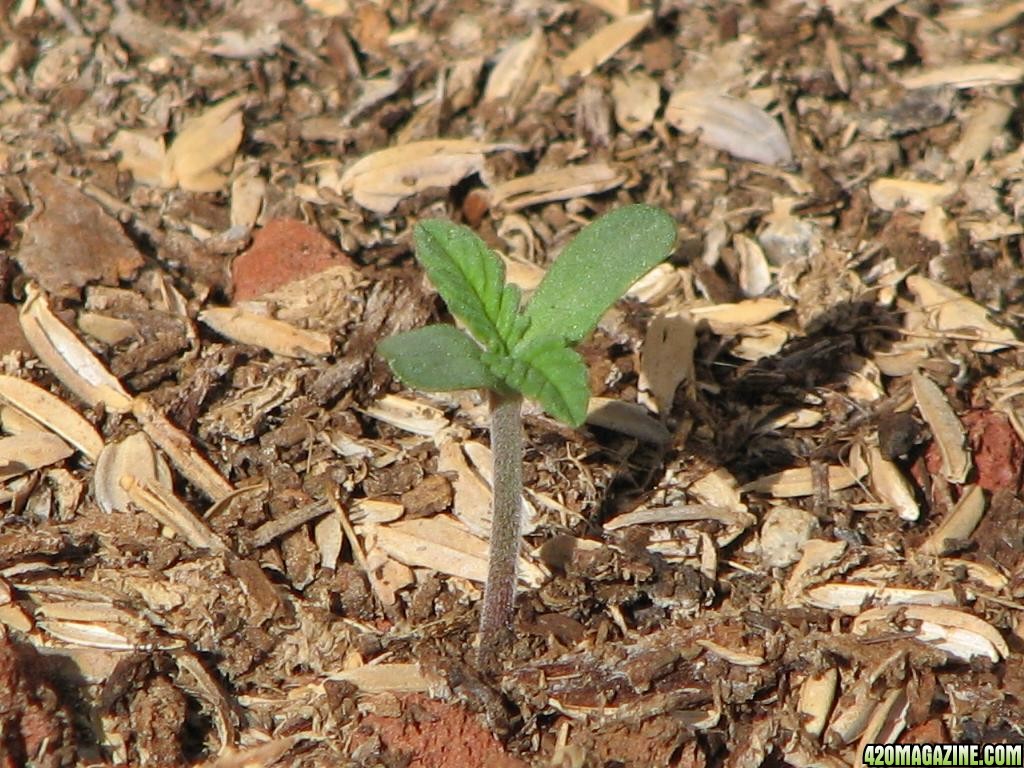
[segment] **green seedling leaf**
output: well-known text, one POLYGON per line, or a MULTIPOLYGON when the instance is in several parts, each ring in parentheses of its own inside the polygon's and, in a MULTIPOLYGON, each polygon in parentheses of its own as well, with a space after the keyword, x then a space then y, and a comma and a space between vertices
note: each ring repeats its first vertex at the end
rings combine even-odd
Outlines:
POLYGON ((676 226, 672 218, 663 211, 647 205, 631 205, 607 213, 583 228, 554 261, 523 313, 530 323, 523 338, 531 339, 549 335, 559 336, 570 344, 578 343, 593 330, 600 318, 614 302, 621 298, 633 283, 670 255, 676 241, 676 226))
POLYGON ((432 283, 444 300, 452 314, 461 320, 477 340, 490 351, 507 352, 519 338, 514 334, 523 324, 515 322, 519 312, 520 292, 518 286, 505 284, 505 265, 477 235, 465 227, 443 220, 426 220, 416 225, 414 233, 416 257, 423 265, 432 283))
POLYGON ((585 364, 579 354, 565 343, 561 337, 548 335, 525 340, 518 345, 508 357, 485 352, 481 358, 490 371, 509 388, 539 402, 547 413, 565 423, 575 426, 582 424, 586 416, 590 393, 585 364))
POLYGON ((468 335, 451 325, 437 324, 388 337, 377 345, 377 352, 386 359, 399 379, 409 386, 428 391, 445 391, 476 388, 501 389, 502 380, 491 373, 481 359, 482 350, 468 335))

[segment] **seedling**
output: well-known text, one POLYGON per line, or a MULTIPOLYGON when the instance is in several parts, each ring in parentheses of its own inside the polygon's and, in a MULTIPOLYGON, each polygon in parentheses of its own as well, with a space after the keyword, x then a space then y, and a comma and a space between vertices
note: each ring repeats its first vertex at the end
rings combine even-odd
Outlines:
POLYGON ((584 423, 590 394, 586 366, 574 347, 592 331, 603 314, 637 280, 672 253, 677 231, 671 216, 647 205, 631 205, 608 213, 583 228, 559 255, 524 308, 519 287, 505 282, 504 263, 469 229, 444 220, 427 220, 415 225, 415 254, 448 307, 468 332, 438 323, 387 338, 376 347, 403 383, 423 390, 440 391, 479 388, 489 391, 493 464, 493 510, 490 558, 481 616, 479 661, 489 667, 509 635, 513 618, 522 506, 522 397, 533 398, 550 416, 575 427, 584 423))

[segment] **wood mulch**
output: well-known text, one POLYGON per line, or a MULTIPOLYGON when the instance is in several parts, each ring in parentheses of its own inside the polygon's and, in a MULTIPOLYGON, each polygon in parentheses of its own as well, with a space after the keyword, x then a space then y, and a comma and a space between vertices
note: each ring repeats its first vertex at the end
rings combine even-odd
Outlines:
POLYGON ((1024 149, 1020 130, 1024 4, 762 2, 239 0, 213 3, 147 0, 0 1, 0 765, 558 766, 861 765, 865 744, 892 742, 1024 742, 1024 357, 1022 353, 1024 149), (661 206, 679 222, 678 250, 613 308, 583 347, 594 395, 586 426, 575 431, 527 409, 526 522, 515 643, 497 680, 473 664, 490 510, 487 402, 476 392, 426 394, 403 389, 373 349, 380 339, 448 316, 411 256, 411 226, 436 215, 468 224, 505 257, 509 277, 529 290, 564 243, 598 214, 632 201, 661 206))

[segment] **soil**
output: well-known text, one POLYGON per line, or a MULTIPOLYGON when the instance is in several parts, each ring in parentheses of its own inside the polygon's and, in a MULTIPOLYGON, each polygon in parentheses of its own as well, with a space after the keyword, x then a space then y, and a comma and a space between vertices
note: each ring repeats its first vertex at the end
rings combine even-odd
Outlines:
POLYGON ((475 3, 464 0, 236 0, 217 2, 0 2, 0 766, 652 766, 860 765, 867 743, 1024 743, 1024 391, 1021 94, 1023 41, 1020 4, 588 1, 475 3), (633 202, 663 207, 680 228, 675 253, 614 307, 579 348, 590 369, 591 414, 579 430, 526 406, 524 544, 514 637, 495 671, 477 665, 475 647, 490 511, 487 399, 477 392, 421 393, 402 387, 373 349, 383 337, 450 318, 411 251, 416 221, 442 216, 470 226, 505 259, 507 277, 529 290, 572 235, 602 213, 633 202))

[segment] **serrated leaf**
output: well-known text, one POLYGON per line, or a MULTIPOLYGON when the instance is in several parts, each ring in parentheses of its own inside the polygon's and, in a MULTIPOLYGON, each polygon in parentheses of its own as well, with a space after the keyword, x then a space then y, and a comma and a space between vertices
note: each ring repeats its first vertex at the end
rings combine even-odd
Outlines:
POLYGON ((637 280, 670 255, 676 241, 676 226, 672 218, 661 210, 645 205, 633 205, 611 211, 583 228, 554 261, 525 310, 529 325, 523 339, 533 339, 548 335, 558 336, 575 345, 592 331, 603 314, 637 280))
POLYGON ((585 419, 590 395, 586 367, 580 355, 557 336, 548 335, 519 343, 510 357, 484 353, 481 358, 494 375, 502 380, 505 385, 540 403, 551 416, 573 426, 579 426, 585 419))
POLYGON ((494 352, 507 352, 510 346, 502 332, 512 327, 512 319, 519 311, 519 289, 505 284, 505 269, 503 263, 476 234, 467 228, 444 220, 427 220, 416 225, 414 233, 417 259, 422 263, 432 283, 444 300, 452 314, 461 320, 480 344, 494 352))
POLYGON ((388 361, 396 376, 404 383, 412 387, 429 391, 443 391, 478 388, 497 389, 501 387, 501 380, 492 374, 481 360, 482 350, 470 337, 453 326, 437 324, 388 337, 377 345, 377 352, 388 361))

